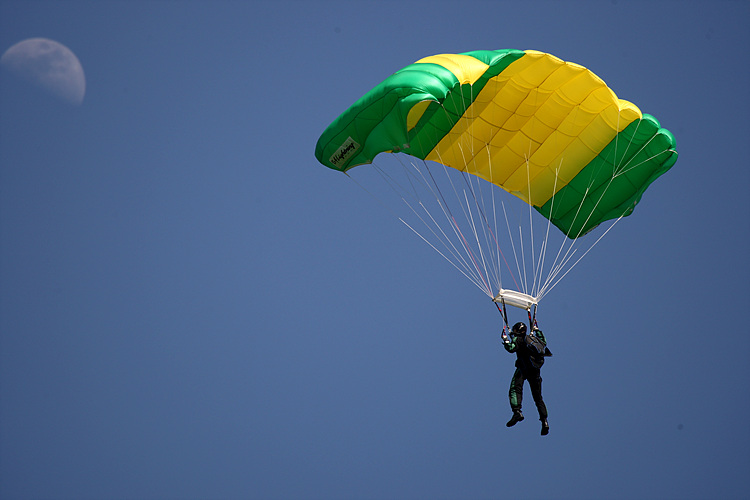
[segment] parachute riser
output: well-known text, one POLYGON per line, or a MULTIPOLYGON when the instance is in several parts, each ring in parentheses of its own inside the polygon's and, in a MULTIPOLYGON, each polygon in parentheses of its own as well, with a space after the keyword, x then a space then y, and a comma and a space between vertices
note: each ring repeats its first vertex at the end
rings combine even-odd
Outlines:
POLYGON ((501 309, 500 305, 497 301, 493 301, 495 304, 503 319, 504 324, 501 336, 504 343, 508 340, 508 335, 510 331, 510 328, 508 323, 507 316, 506 308, 504 300, 501 297, 502 307, 501 309))
POLYGON ((529 321, 529 325, 530 331, 534 331, 534 330, 538 329, 537 320, 536 321, 537 304, 533 304, 533 318, 532 315, 532 311, 530 306, 527 310, 527 312, 529 321))
MULTIPOLYGON (((501 336, 504 342, 505 342, 507 338, 506 331, 510 333, 511 330, 508 321, 506 305, 504 298, 505 297, 499 296, 500 303, 498 303, 497 298, 493 299, 494 302, 503 319, 504 324, 501 336)), ((536 317, 538 304, 533 304, 526 307, 529 323, 529 331, 533 331, 538 329, 538 325, 536 317)))

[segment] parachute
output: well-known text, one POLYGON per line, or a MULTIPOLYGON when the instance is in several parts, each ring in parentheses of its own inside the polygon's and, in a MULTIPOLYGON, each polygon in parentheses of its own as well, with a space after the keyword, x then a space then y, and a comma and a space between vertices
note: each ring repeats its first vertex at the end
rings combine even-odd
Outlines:
POLYGON ((674 136, 653 116, 642 113, 635 104, 621 99, 592 71, 544 52, 507 49, 429 56, 401 69, 361 97, 323 132, 316 146, 315 156, 322 165, 348 174, 354 166, 377 163, 386 152, 411 170, 405 181, 395 181, 391 171, 379 170, 386 182, 403 190, 399 196, 429 229, 424 234, 400 219, 492 298, 527 309, 536 304, 587 252, 576 259, 576 243, 606 221, 613 223, 631 214, 649 185, 672 167, 677 158, 674 136), (494 192, 499 189, 516 197, 537 214, 528 220, 541 216, 548 225, 536 237, 542 247, 535 247, 535 229, 521 230, 517 240, 508 224, 508 237, 501 237, 497 220, 508 219, 505 200, 494 192), (565 236, 552 265, 545 268, 544 260, 549 252, 550 223, 565 236), (421 184, 435 198, 437 218, 419 198, 409 201, 416 184, 421 184), (450 178, 446 188, 437 185, 435 167, 442 167, 450 178), (503 287, 503 267, 511 274, 516 290, 503 287), (459 228, 456 213, 464 213, 469 231, 459 228), (457 205, 452 209, 446 200, 446 192, 456 193, 457 205), (517 259, 515 269, 505 259, 509 248, 517 259), (436 228, 441 213, 447 221, 447 229, 436 228), (431 234, 443 243, 432 243, 425 235, 431 234), (525 232, 532 245, 521 243, 525 232))

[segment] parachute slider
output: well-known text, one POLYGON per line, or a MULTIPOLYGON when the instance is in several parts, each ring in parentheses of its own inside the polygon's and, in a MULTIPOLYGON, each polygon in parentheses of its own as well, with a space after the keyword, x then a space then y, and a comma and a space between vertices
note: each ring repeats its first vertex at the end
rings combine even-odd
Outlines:
POLYGON ((498 295, 493 298, 494 302, 517 307, 527 310, 530 310, 532 306, 538 304, 538 300, 530 295, 511 290, 500 289, 498 295))

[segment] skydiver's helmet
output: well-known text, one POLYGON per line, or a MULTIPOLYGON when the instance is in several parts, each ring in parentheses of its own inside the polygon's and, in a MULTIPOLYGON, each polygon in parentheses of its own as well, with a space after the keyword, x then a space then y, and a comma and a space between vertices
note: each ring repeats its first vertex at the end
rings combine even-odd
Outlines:
POLYGON ((511 335, 517 337, 522 337, 526 335, 527 329, 526 325, 522 322, 518 322, 512 327, 511 331, 511 335))

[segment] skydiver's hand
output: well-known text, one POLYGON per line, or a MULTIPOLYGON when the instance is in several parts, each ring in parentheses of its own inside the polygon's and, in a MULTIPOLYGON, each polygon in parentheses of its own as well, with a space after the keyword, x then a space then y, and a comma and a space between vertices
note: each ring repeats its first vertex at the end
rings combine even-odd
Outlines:
POLYGON ((508 335, 503 332, 501 336, 502 338, 502 342, 506 344, 510 342, 508 335))

